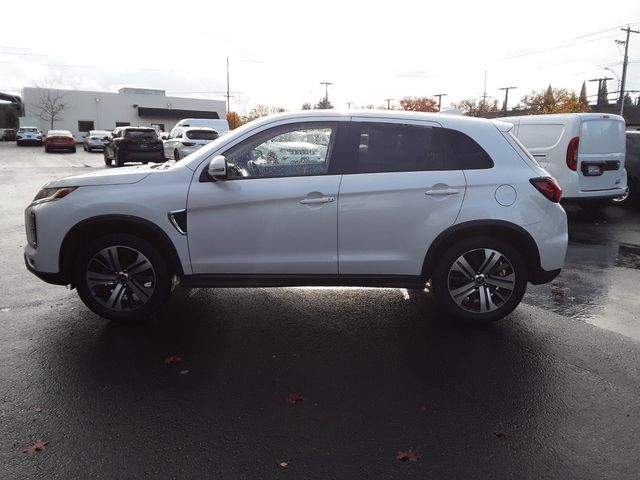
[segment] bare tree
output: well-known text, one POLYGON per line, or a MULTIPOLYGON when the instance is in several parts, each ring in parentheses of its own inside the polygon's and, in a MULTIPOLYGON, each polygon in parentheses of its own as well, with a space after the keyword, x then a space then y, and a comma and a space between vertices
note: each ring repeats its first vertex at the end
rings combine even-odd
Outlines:
POLYGON ((57 88, 59 84, 59 79, 55 79, 48 82, 49 86, 44 88, 36 85, 36 86, 40 91, 40 95, 37 107, 39 111, 39 117, 44 121, 48 122, 50 126, 50 130, 54 128, 54 123, 63 119, 62 115, 66 107, 65 97, 66 93, 57 88))

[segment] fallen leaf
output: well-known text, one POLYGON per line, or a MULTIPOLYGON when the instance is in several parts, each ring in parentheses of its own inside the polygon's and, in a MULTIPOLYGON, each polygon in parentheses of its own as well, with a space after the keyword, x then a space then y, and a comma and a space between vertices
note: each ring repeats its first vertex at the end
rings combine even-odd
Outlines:
POLYGON ((23 453, 33 454, 34 453, 39 452, 45 449, 49 442, 45 442, 41 440, 34 442, 29 445, 22 450, 23 453))
POLYGON ((303 396, 297 393, 291 393, 287 396, 286 401, 287 403, 292 405, 297 403, 303 401, 303 396))
POLYGON ((187 369, 183 370, 181 370, 177 373, 180 375, 188 374, 190 371, 187 369))
POLYGON ((410 461, 411 462, 417 462, 418 458, 418 454, 410 450, 406 451, 398 451, 397 456, 396 454, 396 459, 401 461, 404 462, 410 461))
POLYGON ((42 407, 38 407, 34 409, 36 410, 35 411, 39 413, 43 411, 43 408, 42 407))
POLYGON ((507 433, 503 431, 498 431, 494 432, 495 436, 499 438, 502 438, 507 436, 507 433))
POLYGON ((182 361, 182 358, 178 356, 174 355, 171 356, 166 358, 165 357, 164 363, 167 364, 174 364, 179 362, 182 361))
POLYGON ((289 464, 287 463, 289 462, 281 462, 280 461, 279 466, 283 468, 287 468, 289 464))

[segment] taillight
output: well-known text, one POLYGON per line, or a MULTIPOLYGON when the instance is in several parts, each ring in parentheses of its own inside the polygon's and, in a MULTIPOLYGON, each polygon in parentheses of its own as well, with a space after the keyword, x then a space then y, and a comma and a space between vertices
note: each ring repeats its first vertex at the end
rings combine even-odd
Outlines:
POLYGON ((575 137, 571 139, 567 148, 566 161, 568 168, 574 171, 578 170, 577 169, 578 157, 579 137, 575 137))
POLYGON ((185 141, 181 142, 184 146, 192 146, 197 145, 193 142, 183 142, 185 141))
POLYGON ((530 179, 530 183, 541 193, 549 200, 557 204, 560 200, 562 195, 562 189, 557 183, 555 179, 551 177, 539 177, 530 179))

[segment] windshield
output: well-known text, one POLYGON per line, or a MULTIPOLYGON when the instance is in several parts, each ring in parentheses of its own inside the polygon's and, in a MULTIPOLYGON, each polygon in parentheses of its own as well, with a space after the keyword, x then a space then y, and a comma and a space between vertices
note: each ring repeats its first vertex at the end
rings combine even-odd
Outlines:
POLYGON ((137 129, 133 130, 129 129, 124 132, 124 137, 136 140, 156 140, 158 137, 155 130, 149 129, 137 129))
POLYGON ((189 139, 200 140, 214 140, 220 136, 216 131, 210 130, 191 130, 186 132, 185 133, 185 137, 189 139))

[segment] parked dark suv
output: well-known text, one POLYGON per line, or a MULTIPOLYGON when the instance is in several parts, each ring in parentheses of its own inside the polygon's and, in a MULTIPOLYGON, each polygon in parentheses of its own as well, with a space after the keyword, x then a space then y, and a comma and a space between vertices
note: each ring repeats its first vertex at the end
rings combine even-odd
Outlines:
POLYGON ((164 162, 165 160, 163 145, 156 132, 153 128, 143 127, 117 127, 107 138, 104 148, 104 160, 106 165, 111 165, 114 160, 117 167, 121 167, 127 162, 141 162, 145 164, 149 162, 164 162))
POLYGON ((612 203, 617 205, 634 206, 640 205, 640 130, 626 130, 626 146, 625 167, 627 174, 627 181, 628 189, 625 195, 612 200, 612 203))

